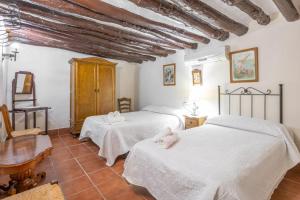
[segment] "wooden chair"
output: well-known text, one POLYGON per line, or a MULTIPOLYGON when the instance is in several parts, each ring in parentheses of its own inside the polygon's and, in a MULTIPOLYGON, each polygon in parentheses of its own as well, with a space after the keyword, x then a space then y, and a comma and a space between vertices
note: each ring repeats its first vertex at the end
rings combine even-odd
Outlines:
POLYGON ((118 106, 120 113, 131 112, 131 99, 129 98, 119 98, 118 101, 118 106))
POLYGON ((28 129, 20 131, 14 131, 12 127, 7 106, 5 104, 0 107, 0 111, 2 114, 4 124, 8 137, 8 139, 15 137, 26 135, 37 135, 41 133, 42 132, 41 129, 37 128, 32 129, 28 129))

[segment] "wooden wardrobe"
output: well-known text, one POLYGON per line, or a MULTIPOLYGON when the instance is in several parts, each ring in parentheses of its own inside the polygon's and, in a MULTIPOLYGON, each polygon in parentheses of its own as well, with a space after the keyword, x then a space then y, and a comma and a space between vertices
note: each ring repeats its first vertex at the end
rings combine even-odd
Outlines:
POLYGON ((70 106, 71 104, 70 113, 70 125, 72 134, 76 134, 80 133, 84 120, 89 116, 106 114, 110 112, 115 110, 115 68, 116 64, 103 59, 97 58, 87 58, 79 59, 75 58, 70 61, 71 67, 71 86, 70 95, 71 99, 70 106))

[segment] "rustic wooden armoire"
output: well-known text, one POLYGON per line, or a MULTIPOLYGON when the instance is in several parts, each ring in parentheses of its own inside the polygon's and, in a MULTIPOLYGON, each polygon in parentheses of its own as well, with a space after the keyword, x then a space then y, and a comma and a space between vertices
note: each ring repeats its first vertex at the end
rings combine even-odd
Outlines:
POLYGON ((70 106, 71 106, 70 111, 70 125, 72 134, 76 134, 80 133, 84 120, 89 116, 106 114, 110 112, 115 110, 115 68, 116 64, 103 59, 93 57, 89 58, 77 59, 75 58, 70 61, 71 67, 71 86, 70 95, 71 99, 70 106))

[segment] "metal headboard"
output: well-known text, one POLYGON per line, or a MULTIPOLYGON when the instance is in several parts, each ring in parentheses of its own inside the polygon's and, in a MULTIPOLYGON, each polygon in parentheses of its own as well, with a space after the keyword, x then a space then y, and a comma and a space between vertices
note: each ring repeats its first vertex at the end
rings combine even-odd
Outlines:
POLYGON ((279 97, 279 112, 280 123, 283 123, 283 84, 279 84, 279 93, 274 93, 269 89, 265 92, 262 91, 252 87, 240 87, 236 89, 231 91, 227 90, 226 89, 224 93, 221 93, 221 86, 218 86, 218 107, 219 115, 221 115, 221 96, 228 96, 229 102, 229 116, 231 113, 231 97, 234 96, 239 96, 239 115, 242 115, 242 96, 250 96, 251 100, 251 116, 252 118, 254 113, 253 109, 254 105, 253 106, 254 96, 263 96, 264 98, 264 119, 266 119, 267 115, 267 98, 268 96, 279 97))

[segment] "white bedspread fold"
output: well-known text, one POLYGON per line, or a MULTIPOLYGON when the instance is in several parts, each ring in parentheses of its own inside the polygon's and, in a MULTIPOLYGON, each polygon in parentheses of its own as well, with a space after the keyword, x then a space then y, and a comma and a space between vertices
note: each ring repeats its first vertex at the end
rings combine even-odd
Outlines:
POLYGON ((89 138, 96 144, 100 147, 99 156, 106 158, 108 166, 112 166, 118 156, 126 153, 138 142, 147 138, 151 138, 155 135, 163 130, 167 127, 169 127, 173 130, 178 129, 183 129, 184 126, 182 121, 176 116, 169 114, 164 114, 155 112, 147 111, 137 111, 139 112, 122 113, 121 116, 125 118, 125 121, 110 123, 108 123, 106 115, 88 117, 85 121, 83 125, 79 139, 89 138))

